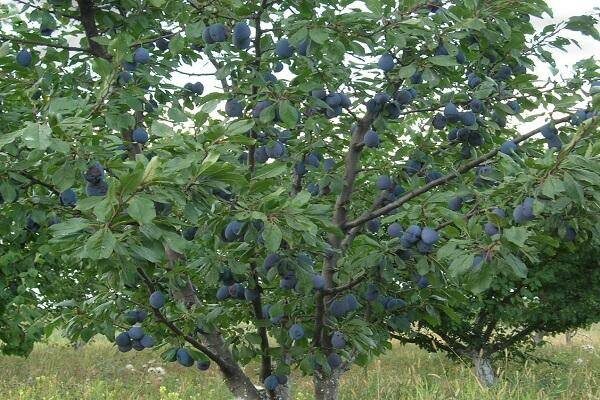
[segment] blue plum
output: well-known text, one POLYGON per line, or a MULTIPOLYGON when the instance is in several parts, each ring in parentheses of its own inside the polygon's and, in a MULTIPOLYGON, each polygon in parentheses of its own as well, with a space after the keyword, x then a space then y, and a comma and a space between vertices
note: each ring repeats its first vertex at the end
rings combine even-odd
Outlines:
POLYGON ((18 52, 16 56, 16 60, 17 64, 23 67, 27 67, 31 65, 32 61, 32 57, 31 53, 27 50, 23 49, 18 52))
POLYGON ((69 188, 62 192, 61 192, 59 197, 60 199, 60 203, 65 206, 71 207, 75 206, 75 205, 77 201, 77 196, 75 192, 72 188, 69 188))
POLYGON ((150 60, 150 54, 148 50, 142 47, 138 47, 134 52, 133 57, 133 61, 140 64, 144 64, 149 62, 150 60))
POLYGON ((398 237, 402 236, 403 230, 400 224, 398 223, 393 223, 388 226, 387 231, 388 235, 391 237, 400 238, 398 237))
POLYGON ((165 305, 166 299, 164 294, 160 291, 154 291, 149 297, 149 303, 153 309, 159 309, 161 308, 165 305))
POLYGON ((192 357, 188 351, 184 348, 179 348, 176 353, 176 358, 179 364, 185 367, 191 367, 194 363, 194 361, 192 357))
POLYGON ((378 67, 385 72, 389 72, 390 71, 394 68, 395 64, 395 62, 394 58, 391 54, 387 53, 382 55, 378 61, 378 67))
POLYGON ((364 139, 364 145, 370 148, 375 148, 379 147, 380 143, 380 139, 378 134, 374 131, 370 130, 365 134, 364 139))
POLYGON ((299 340, 303 338, 305 334, 305 333, 304 329, 302 325, 298 323, 294 324, 289 328, 288 333, 289 337, 293 340, 299 340))
POLYGON ((280 39, 276 44, 275 49, 275 53, 278 57, 283 58, 288 58, 292 56, 295 49, 294 48, 290 43, 289 40, 284 38, 285 39, 280 39))
POLYGON ((421 232, 421 240, 425 243, 431 245, 435 244, 439 239, 439 234, 435 229, 428 227, 424 227, 421 232))
POLYGON ((142 327, 140 326, 134 326, 129 329, 127 333, 131 340, 140 340, 144 335, 144 331, 142 327))
POLYGON ((334 331, 331 336, 331 343, 333 348, 341 348, 345 347, 346 343, 346 341, 345 337, 343 333, 339 331, 334 331))
POLYGON ((142 127, 138 127, 134 129, 132 133, 132 137, 133 141, 140 144, 146 144, 149 138, 148 132, 142 127))
POLYGON ((241 117, 243 113, 243 107, 242 103, 238 100, 234 99, 230 99, 226 101, 225 106, 225 113, 230 117, 241 117))

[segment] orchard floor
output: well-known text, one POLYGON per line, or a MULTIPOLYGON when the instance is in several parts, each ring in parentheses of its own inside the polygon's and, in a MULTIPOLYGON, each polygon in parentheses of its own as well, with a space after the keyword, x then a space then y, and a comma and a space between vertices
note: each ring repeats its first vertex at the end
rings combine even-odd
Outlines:
MULTIPOLYGON (((600 326, 590 331, 580 331, 569 346, 564 345, 564 335, 550 341, 553 343, 538 351, 539 356, 549 358, 561 364, 555 365, 529 363, 518 365, 502 362, 497 364, 502 374, 502 383, 490 390, 483 390, 477 383, 468 366, 453 363, 441 355, 431 355, 412 346, 395 346, 394 350, 367 368, 355 368, 345 377, 340 398, 344 400, 438 400, 467 400, 508 399, 512 400, 555 399, 575 400, 584 399, 600 399, 600 326)), ((13 357, 0 357, 0 400, 47 400, 181 400, 185 399, 222 400, 231 399, 214 368, 204 373, 192 368, 185 368, 161 362, 158 352, 146 351, 120 354, 107 341, 97 341, 78 350, 55 341, 37 346, 28 359, 13 357), (163 367, 164 375, 154 372, 151 367, 163 367)), ((294 388, 294 400, 313 400, 309 379, 297 377, 294 388)))

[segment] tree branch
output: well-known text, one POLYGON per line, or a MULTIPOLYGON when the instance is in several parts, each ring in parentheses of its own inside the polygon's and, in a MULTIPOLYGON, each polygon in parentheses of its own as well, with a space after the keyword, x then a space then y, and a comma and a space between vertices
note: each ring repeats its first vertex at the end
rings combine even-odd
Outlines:
POLYGON ((33 182, 39 185, 44 187, 50 191, 58 196, 60 196, 60 191, 57 190, 57 189, 50 185, 36 178, 32 175, 28 173, 23 171, 19 171, 18 173, 33 182))
POLYGON ((80 11, 81 20, 88 43, 90 53, 98 57, 110 60, 111 57, 103 46, 93 40, 94 38, 99 36, 99 35, 95 19, 95 10, 93 0, 76 0, 80 11))
POLYGON ((506 349, 519 341, 534 331, 539 327, 536 326, 528 326, 501 343, 497 342, 490 347, 489 353, 492 354, 506 349))
MULTIPOLYGON (((270 354, 270 350, 268 336, 266 327, 262 324, 257 329, 261 341, 260 345, 261 349, 261 374, 260 376, 262 382, 272 373, 272 366, 270 354)), ((256 299, 252 301, 253 310, 256 318, 259 322, 265 322, 262 310, 262 289, 260 286, 255 264, 251 264, 251 277, 254 281, 257 292, 258 293, 256 299)))
POLYGON ((0 39, 11 42, 21 44, 28 44, 36 46, 42 46, 54 48, 63 49, 71 51, 78 51, 87 53, 91 52, 89 50, 81 47, 72 46, 64 45, 53 43, 39 41, 22 39, 16 38, 6 35, 0 35, 0 39))
POLYGON ((46 12, 49 12, 59 17, 66 17, 71 19, 80 20, 80 18, 76 15, 59 12, 57 9, 47 9, 28 2, 27 1, 19 0, 12 0, 23 5, 39 10, 46 12))
MULTIPOLYGON (((185 340, 197 349, 205 354, 218 365, 221 366, 222 362, 221 358, 193 337, 184 333, 172 322, 167 319, 158 309, 152 308, 152 310, 157 320, 166 326, 174 333, 185 340)), ((142 278, 147 288, 149 293, 153 293, 156 289, 150 278, 147 275, 140 267, 136 270, 142 278)))
MULTIPOLYGON (((445 184, 453 180, 475 167, 496 156, 500 148, 496 148, 478 158, 471 161, 458 168, 456 171, 434 180, 423 186, 407 193, 398 199, 376 210, 366 213, 345 225, 344 228, 346 230, 363 224, 370 220, 378 217, 396 209, 410 200, 423 194, 438 186, 445 184)), ((525 134, 519 136, 512 140, 517 144, 526 140, 538 133, 542 130, 543 125, 525 134)), ((554 121, 555 124, 563 123, 570 120, 570 115, 554 121)))

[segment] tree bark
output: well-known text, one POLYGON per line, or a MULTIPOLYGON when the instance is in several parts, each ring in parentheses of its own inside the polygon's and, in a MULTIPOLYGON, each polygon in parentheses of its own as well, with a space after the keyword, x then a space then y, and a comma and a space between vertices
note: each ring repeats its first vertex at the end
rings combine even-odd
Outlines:
POLYGON ((565 342, 567 345, 571 345, 573 337, 575 336, 577 331, 575 330, 567 330, 569 331, 565 332, 565 342))
POLYGON ((486 387, 490 387, 494 385, 497 380, 495 372, 490 357, 480 352, 475 352, 477 353, 473 353, 471 357, 474 365, 474 369, 476 376, 478 380, 482 385, 486 387))
MULTIPOLYGON (((236 361, 229 347, 219 332, 212 332, 210 333, 204 333, 200 335, 200 342, 208 349, 217 356, 218 360, 214 360, 222 373, 228 388, 235 397, 236 400, 263 400, 259 391, 236 361)), ((190 279, 187 279, 186 285, 173 293, 174 298, 184 302, 187 308, 191 308, 196 304, 200 304, 200 301, 196 294, 194 287, 190 279)), ((183 255, 174 251, 165 243, 164 246, 166 255, 168 259, 171 268, 183 255)))
POLYGON ((544 336, 544 332, 542 331, 535 331, 532 336, 534 344, 537 345, 539 345, 543 340, 544 336))
POLYGON ((316 373, 313 379, 315 396, 315 400, 337 400, 339 396, 339 388, 341 372, 337 371, 333 371, 331 375, 324 375, 321 373, 316 373))
POLYGON ((226 384, 228 388, 235 397, 236 400, 262 400, 259 391, 235 360, 229 348, 219 333, 210 333, 201 335, 201 340, 205 346, 217 354, 220 360, 218 366, 223 375, 226 384))

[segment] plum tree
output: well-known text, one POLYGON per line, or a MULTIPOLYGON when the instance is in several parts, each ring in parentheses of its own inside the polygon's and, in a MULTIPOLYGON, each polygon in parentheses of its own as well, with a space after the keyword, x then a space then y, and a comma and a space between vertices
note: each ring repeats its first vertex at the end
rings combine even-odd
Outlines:
MULTIPOLYGON (((507 354, 517 359, 526 360, 528 355, 537 344, 529 338, 533 332, 542 331, 549 335, 563 333, 575 327, 587 326, 600 320, 597 313, 593 311, 599 304, 600 298, 596 289, 600 278, 597 268, 591 267, 590 260, 597 258, 597 247, 587 245, 578 255, 561 253, 568 248, 563 245, 537 263, 528 265, 528 277, 521 280, 509 275, 496 279, 497 284, 482 291, 478 290, 472 291, 466 286, 457 286, 457 291, 452 296, 458 300, 449 305, 455 313, 452 318, 446 315, 441 318, 441 323, 434 326, 425 321, 404 327, 392 335, 406 343, 414 343, 428 350, 444 352, 453 359, 471 360, 477 377, 483 385, 490 386, 498 381, 494 365, 494 359, 505 358, 507 354)), ((474 260, 474 265, 490 262, 479 256, 479 261, 474 260)))
POLYGON ((598 68, 594 59, 577 61, 570 72, 541 81, 533 67, 553 64, 551 50, 573 42, 556 36, 569 29, 597 38, 594 14, 562 22, 561 29, 537 30, 525 16, 545 17, 545 2, 409 1, 358 2, 359 12, 338 2, 142 2, 133 0, 116 12, 109 0, 79 0, 54 6, 2 5, 12 16, 2 21, 1 83, 0 202, 0 349, 6 353, 25 354, 54 327, 61 327, 72 340, 87 340, 99 333, 111 339, 119 351, 141 350, 151 345, 166 361, 205 367, 210 359, 234 397, 247 400, 290 400, 295 370, 313 377, 316 400, 336 400, 342 374, 356 364, 365 365, 390 348, 391 335, 420 324, 437 325, 470 300, 468 295, 449 298, 446 294, 496 290, 511 272, 511 289, 527 278, 525 266, 535 265, 560 244, 565 255, 595 237, 599 205, 592 201, 598 180, 598 68), (40 20, 56 20, 51 36, 43 36, 38 28, 40 20), (301 323, 304 337, 290 341, 290 329, 301 323), (485 235, 486 222, 495 225, 501 234, 485 235), (71 202, 69 189, 82 197, 71 202), (542 125, 534 121, 548 110, 542 125), (514 216, 500 216, 497 206, 514 216), (244 366, 256 361, 260 371, 244 366))

